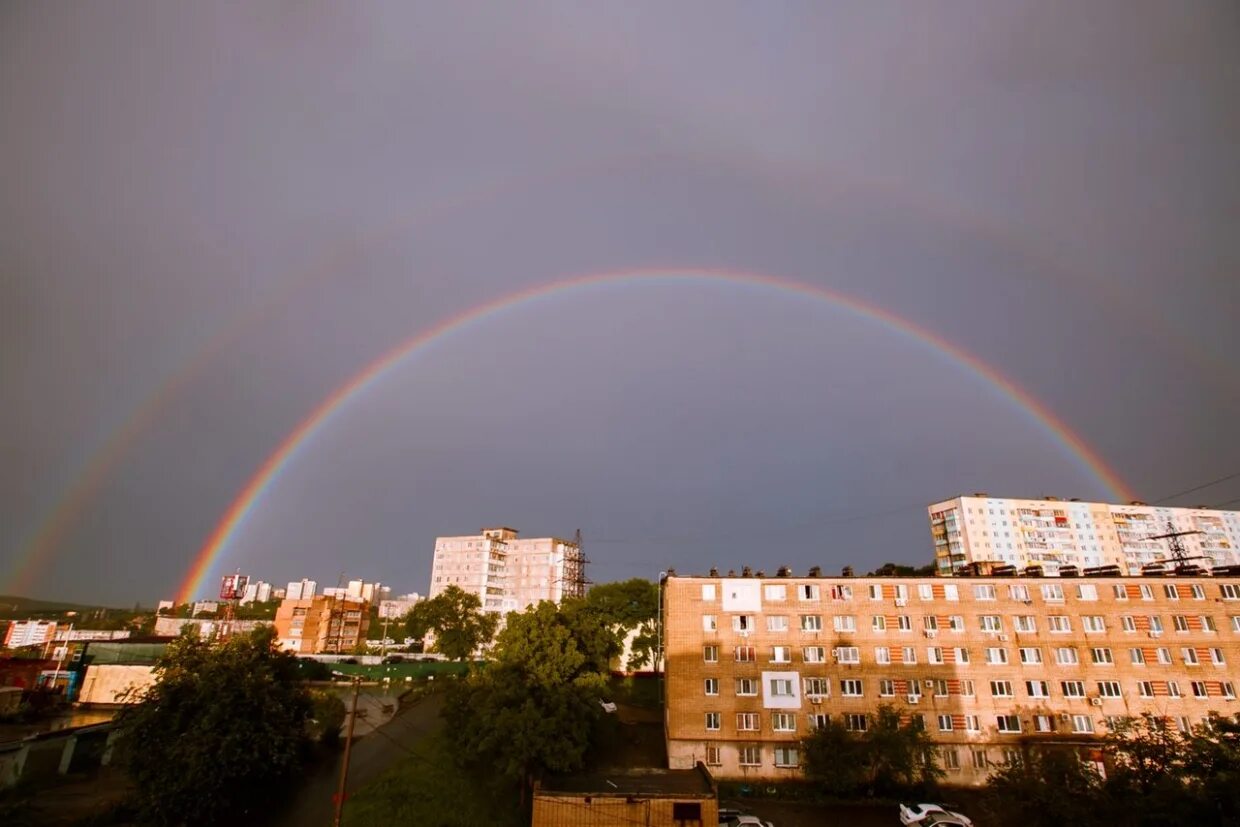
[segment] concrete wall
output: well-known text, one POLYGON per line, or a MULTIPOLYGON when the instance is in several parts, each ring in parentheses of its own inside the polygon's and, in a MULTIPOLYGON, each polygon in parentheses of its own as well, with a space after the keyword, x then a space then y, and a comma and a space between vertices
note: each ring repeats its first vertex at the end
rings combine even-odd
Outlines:
POLYGON ((674 798, 657 798, 646 795, 569 795, 538 792, 534 795, 532 827, 631 827, 635 824, 653 827, 714 827, 719 824, 717 800, 711 798, 697 798, 693 796, 674 798), (676 803, 697 805, 700 821, 672 819, 676 803))
POLYGON ((110 762, 112 747, 118 732, 110 722, 31 736, 21 741, 0 745, 0 789, 10 788, 19 782, 32 785, 54 781, 57 777, 73 773, 87 772, 105 765, 110 762))
POLYGON ((88 666, 77 701, 84 704, 120 704, 137 702, 139 693, 155 683, 154 667, 146 665, 101 664, 88 666))

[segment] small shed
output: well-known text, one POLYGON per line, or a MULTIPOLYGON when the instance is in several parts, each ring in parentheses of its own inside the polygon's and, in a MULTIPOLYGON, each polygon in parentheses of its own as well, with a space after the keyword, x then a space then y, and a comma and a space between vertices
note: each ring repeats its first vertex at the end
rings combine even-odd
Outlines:
POLYGON ((716 783, 705 766, 699 762, 694 769, 673 770, 660 768, 628 769, 548 777, 534 786, 532 827, 633 827, 640 824, 649 827, 716 827, 718 823, 718 792, 716 783))

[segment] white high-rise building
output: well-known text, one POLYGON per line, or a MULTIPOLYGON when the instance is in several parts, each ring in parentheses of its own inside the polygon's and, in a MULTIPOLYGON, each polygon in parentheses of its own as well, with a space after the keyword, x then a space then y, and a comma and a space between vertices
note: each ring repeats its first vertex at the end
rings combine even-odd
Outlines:
POLYGON ((1140 574, 1143 566, 1170 559, 1169 539, 1155 539, 1161 535, 1184 532, 1178 539, 1191 563, 1206 569, 1240 564, 1240 512, 1150 505, 1142 503, 1110 504, 1047 497, 1040 499, 993 498, 983 492, 931 504, 928 508, 938 574, 953 574, 974 563, 990 563, 1017 567, 1040 566, 1046 575, 1056 575, 1064 565, 1079 569, 1116 565, 1123 574, 1140 574))
POLYGON ((287 599, 300 600, 307 600, 312 598, 316 595, 317 585, 316 581, 305 579, 298 581, 290 582, 285 591, 285 596, 287 599))
POLYGON ((501 613, 520 611, 543 600, 559 602, 565 598, 584 596, 584 557, 580 548, 575 542, 553 537, 522 539, 514 528, 500 527, 484 529, 477 535, 438 537, 436 542, 429 597, 433 598, 452 584, 479 597, 484 610, 501 613))
POLYGON ((248 584, 245 589, 242 597, 239 602, 243 605, 255 602, 269 602, 272 598, 272 585, 263 581, 255 581, 248 584))
POLYGON ((10 622, 5 635, 4 646, 8 648, 15 648, 25 646, 41 645, 54 638, 58 624, 54 621, 42 620, 31 620, 21 621, 15 620, 10 622))

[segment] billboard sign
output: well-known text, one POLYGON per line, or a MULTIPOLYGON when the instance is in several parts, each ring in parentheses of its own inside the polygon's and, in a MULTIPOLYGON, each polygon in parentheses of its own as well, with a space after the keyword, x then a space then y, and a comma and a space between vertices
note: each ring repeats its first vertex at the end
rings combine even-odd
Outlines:
POLYGON ((222 578, 219 596, 221 600, 239 600, 244 594, 248 581, 248 576, 239 574, 226 575, 222 578))

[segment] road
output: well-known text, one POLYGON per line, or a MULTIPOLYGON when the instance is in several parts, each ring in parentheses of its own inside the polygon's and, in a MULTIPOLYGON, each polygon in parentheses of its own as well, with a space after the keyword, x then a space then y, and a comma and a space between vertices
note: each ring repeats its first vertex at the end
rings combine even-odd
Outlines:
MULTIPOLYGON (((443 724, 439 714, 444 702, 443 693, 436 693, 400 711, 389 721, 373 731, 365 723, 367 719, 359 718, 357 731, 367 733, 354 741, 349 773, 347 792, 352 794, 376 779, 389 767, 406 755, 406 749, 414 749, 423 738, 439 730, 443 724)), ((271 822, 272 827, 330 827, 333 816, 333 800, 340 772, 342 754, 334 762, 322 764, 306 778, 304 784, 279 818, 271 822)))

